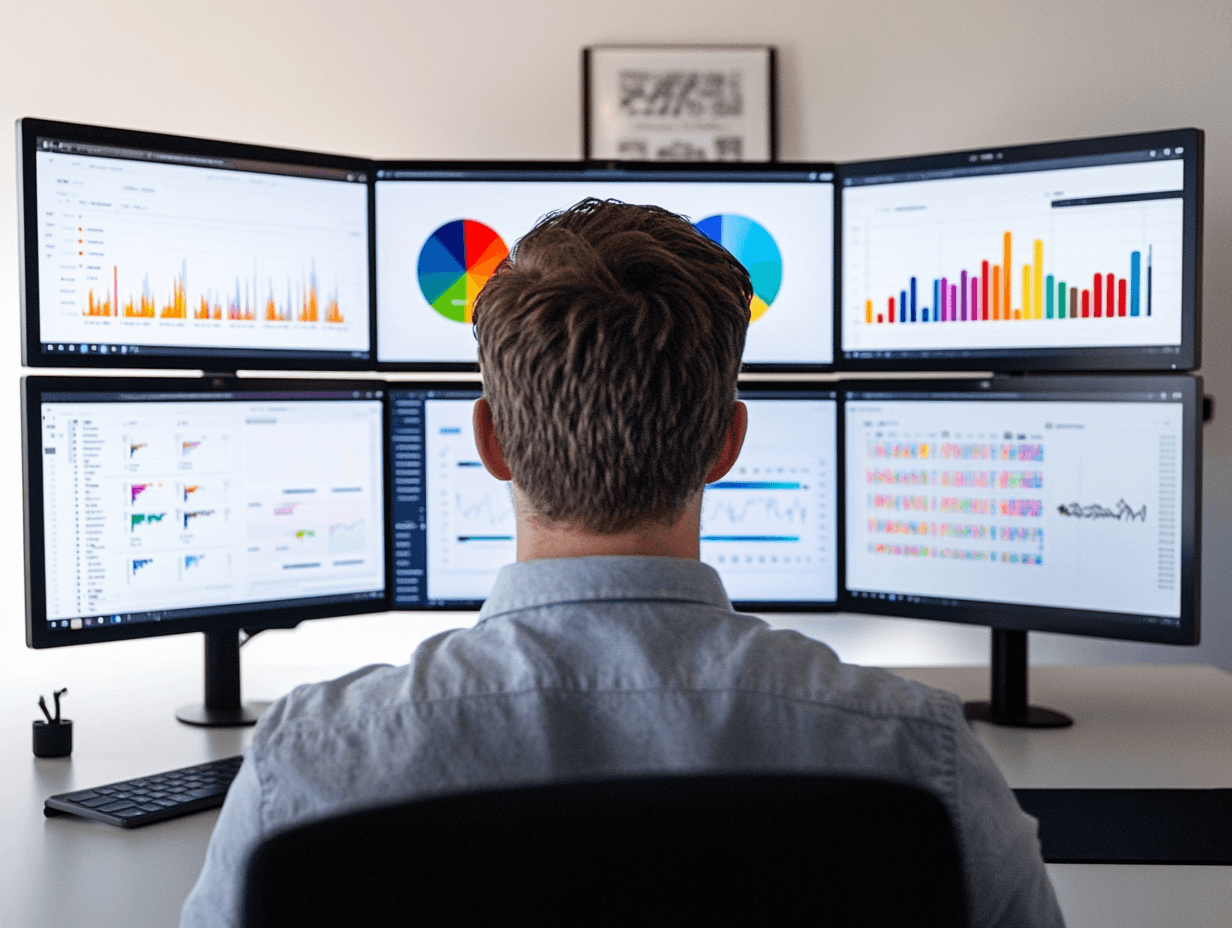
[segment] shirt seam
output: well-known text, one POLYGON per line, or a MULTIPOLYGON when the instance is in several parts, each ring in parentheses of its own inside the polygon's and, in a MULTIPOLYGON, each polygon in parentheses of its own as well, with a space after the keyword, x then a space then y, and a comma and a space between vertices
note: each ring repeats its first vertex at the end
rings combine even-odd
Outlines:
MULTIPOLYGON (((729 693, 763 696, 792 703, 839 711, 845 714, 880 720, 895 719, 922 723, 950 731, 952 736, 952 723, 942 718, 935 718, 927 714, 911 714, 890 711, 874 712, 817 698, 790 695, 747 687, 643 687, 624 689, 575 689, 567 687, 537 687, 513 691, 419 698, 382 708, 384 712, 394 712, 404 707, 430 706, 476 700, 491 700, 548 693, 560 693, 584 696, 690 693, 702 695, 715 695, 729 693)), ((296 729, 305 729, 317 735, 335 735, 337 730, 330 726, 322 726, 320 718, 284 720, 279 726, 283 731, 289 723, 296 729)), ((383 720, 370 714, 363 718, 354 719, 353 724, 369 728, 383 720)), ((951 755, 951 770, 955 766, 951 755)))
POLYGON ((537 610, 593 604, 605 604, 624 603, 650 605, 654 604, 697 605, 713 608, 735 615, 743 615, 730 608, 730 602, 720 602, 699 598, 676 596, 668 596, 661 593, 639 593, 626 595, 614 594, 593 597, 589 596, 570 599, 553 599, 540 602, 506 606, 496 605, 491 612, 480 613, 480 623, 496 618, 537 610))

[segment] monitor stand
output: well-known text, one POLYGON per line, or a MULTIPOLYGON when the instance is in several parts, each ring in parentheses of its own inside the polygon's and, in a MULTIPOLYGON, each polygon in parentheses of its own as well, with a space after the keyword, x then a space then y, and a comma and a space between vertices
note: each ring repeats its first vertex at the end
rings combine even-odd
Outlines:
POLYGON ((234 630, 205 632, 204 703, 183 706, 176 710, 176 719, 187 724, 204 727, 237 727, 253 725, 269 703, 241 703, 239 639, 239 630, 234 630))
POLYGON ((1073 724, 1073 718, 1055 710, 1028 705, 1027 631, 994 629, 992 631, 991 654, 991 701, 964 702, 964 715, 969 721, 978 720, 1009 727, 1030 728, 1052 728, 1067 727, 1073 724))

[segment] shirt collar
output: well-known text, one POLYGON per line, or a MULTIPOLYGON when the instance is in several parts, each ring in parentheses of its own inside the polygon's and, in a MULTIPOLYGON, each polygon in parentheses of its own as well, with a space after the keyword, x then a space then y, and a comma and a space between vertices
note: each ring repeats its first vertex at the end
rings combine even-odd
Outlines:
POLYGON ((595 556, 587 557, 522 561, 503 566, 480 613, 480 621, 510 611, 576 602, 623 600, 653 600, 700 603, 731 611, 732 607, 716 570, 698 561, 682 558, 631 556, 595 556))

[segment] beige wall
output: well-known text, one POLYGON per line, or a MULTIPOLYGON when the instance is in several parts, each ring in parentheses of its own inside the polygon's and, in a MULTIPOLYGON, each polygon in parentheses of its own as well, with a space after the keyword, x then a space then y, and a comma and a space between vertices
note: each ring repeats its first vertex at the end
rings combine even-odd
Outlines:
MULTIPOLYGON (((815 0, 634 0, 602 5, 571 0, 447 0, 320 2, 133 0, 0 1, 0 128, 9 143, 0 143, 0 319, 0 443, 0 521, 20 526, 16 243, 11 124, 26 115, 386 157, 575 157, 579 151, 579 49, 600 42, 757 42, 778 45, 781 55, 781 136, 783 157, 842 160, 1194 125, 1207 129, 1204 369, 1209 389, 1226 401, 1226 416, 1207 432, 1208 448, 1232 461, 1232 328, 1226 324, 1232 284, 1232 7, 1230 0, 1035 0, 865 0, 856 4, 815 0)), ((20 649, 21 557, 14 531, 0 535, 0 666, 20 649)))

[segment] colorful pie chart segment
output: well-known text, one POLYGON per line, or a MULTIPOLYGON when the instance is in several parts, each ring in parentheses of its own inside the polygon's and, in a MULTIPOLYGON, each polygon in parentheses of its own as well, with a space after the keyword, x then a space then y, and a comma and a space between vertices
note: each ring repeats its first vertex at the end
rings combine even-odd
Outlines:
POLYGON ((417 270, 419 283, 424 297, 436 312, 448 319, 463 323, 471 323, 474 300, 501 261, 508 255, 508 249, 501 237, 491 228, 473 219, 460 219, 444 224, 433 232, 420 251, 417 270))
POLYGON ((744 265, 750 276, 754 292, 751 304, 751 320, 756 321, 766 312, 780 291, 782 280, 782 257, 776 242, 767 229, 753 219, 737 214, 715 214, 700 221, 695 225, 700 231, 725 248, 744 265))

